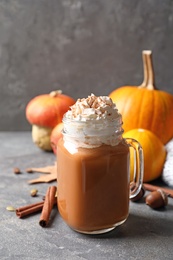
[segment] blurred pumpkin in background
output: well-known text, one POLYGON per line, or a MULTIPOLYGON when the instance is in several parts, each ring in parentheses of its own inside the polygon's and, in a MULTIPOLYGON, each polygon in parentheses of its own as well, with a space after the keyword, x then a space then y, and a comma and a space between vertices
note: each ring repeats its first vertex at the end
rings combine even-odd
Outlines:
MULTIPOLYGON (((163 144, 155 134, 148 130, 144 129, 133 129, 123 134, 124 139, 125 138, 132 138, 138 141, 141 145, 143 149, 144 159, 144 177, 143 182, 148 182, 156 179, 161 176, 166 156, 166 150, 164 145, 163 144)), ((131 161, 130 169, 131 181, 132 181, 134 166, 133 168, 134 163, 133 162, 134 160, 133 151, 130 151, 131 161)))
POLYGON ((116 105, 119 111, 122 115, 123 123, 123 127, 125 132, 135 128, 140 128, 147 129, 151 131, 165 144, 173 137, 173 95, 163 91, 157 90, 154 83, 154 74, 152 62, 152 51, 143 51, 144 78, 143 83, 139 86, 127 86, 121 87, 115 90, 109 95, 113 101, 116 105))
POLYGON ((46 151, 52 151, 52 148, 50 140, 50 136, 53 129, 57 124, 62 122, 62 120, 64 113, 68 111, 69 107, 75 103, 75 101, 72 97, 62 94, 62 91, 53 91, 49 94, 44 94, 37 96, 34 98, 27 104, 26 109, 26 117, 29 122, 32 126, 32 138, 34 143, 40 148, 46 151))

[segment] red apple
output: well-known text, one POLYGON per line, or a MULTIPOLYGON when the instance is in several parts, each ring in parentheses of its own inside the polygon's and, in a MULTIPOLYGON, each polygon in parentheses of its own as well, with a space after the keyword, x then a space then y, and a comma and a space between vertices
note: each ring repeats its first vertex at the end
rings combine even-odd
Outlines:
POLYGON ((50 140, 52 149, 55 155, 56 153, 57 144, 59 140, 62 136, 63 123, 62 122, 58 124, 53 128, 53 129, 51 133, 50 140))

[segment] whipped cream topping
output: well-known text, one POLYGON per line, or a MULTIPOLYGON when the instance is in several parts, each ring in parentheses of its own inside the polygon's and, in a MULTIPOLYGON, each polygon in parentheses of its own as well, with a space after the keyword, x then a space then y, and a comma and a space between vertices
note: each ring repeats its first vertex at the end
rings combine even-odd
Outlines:
POLYGON ((63 119, 64 127, 63 131, 64 135, 64 141, 70 142, 74 144, 78 147, 83 147, 92 148, 97 147, 103 144, 116 145, 120 141, 122 132, 122 119, 120 114, 119 114, 115 104, 113 103, 112 99, 107 96, 100 96, 98 97, 92 94, 86 98, 78 99, 74 105, 70 107, 70 110, 66 112, 63 119))
POLYGON ((70 107, 71 111, 70 109, 66 114, 67 118, 79 121, 96 120, 104 119, 109 120, 113 120, 118 117, 119 117, 119 114, 115 104, 113 103, 112 99, 107 96, 100 96, 98 97, 93 94, 92 94, 86 98, 78 99, 74 105, 70 107))

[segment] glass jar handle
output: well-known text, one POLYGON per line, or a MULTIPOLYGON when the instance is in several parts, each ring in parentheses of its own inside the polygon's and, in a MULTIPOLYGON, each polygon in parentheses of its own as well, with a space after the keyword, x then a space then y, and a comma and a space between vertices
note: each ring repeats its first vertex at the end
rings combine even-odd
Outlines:
POLYGON ((130 199, 134 198, 140 191, 143 183, 144 165, 144 161, 143 150, 139 142, 132 138, 125 138, 126 141, 130 148, 131 147, 132 147, 134 152, 134 164, 133 179, 130 183, 130 199))

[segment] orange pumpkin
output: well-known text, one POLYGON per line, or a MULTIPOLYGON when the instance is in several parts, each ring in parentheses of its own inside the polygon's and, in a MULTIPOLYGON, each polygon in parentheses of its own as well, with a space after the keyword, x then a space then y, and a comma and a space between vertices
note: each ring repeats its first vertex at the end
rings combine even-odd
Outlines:
POLYGON ((144 80, 142 84, 138 87, 134 86, 127 86, 121 87, 115 90, 109 95, 113 101, 116 105, 119 111, 122 115, 123 121, 123 127, 125 132, 135 128, 142 128, 147 129, 151 131, 158 136, 161 141, 165 144, 173 137, 173 95, 163 91, 157 90, 154 84, 154 75, 152 61, 152 51, 143 51, 144 76, 144 80))
POLYGON ((75 103, 75 100, 69 96, 65 95, 60 91, 53 91, 49 94, 44 94, 37 96, 30 101, 26 107, 26 117, 28 121, 32 124, 32 138, 34 143, 40 148, 47 151, 51 151, 52 147, 50 141, 50 137, 52 130, 57 124, 61 122, 64 114, 69 108, 69 107, 75 103))
POLYGON ((64 114, 70 108, 68 107, 72 105, 76 102, 75 101, 74 99, 66 95, 62 94, 62 92, 60 91, 53 91, 49 94, 44 94, 37 96, 31 100, 28 104, 26 108, 26 117, 31 124, 36 124, 40 126, 50 127, 52 128, 56 126, 57 124, 61 122, 64 114))
MULTIPOLYGON (((125 138, 133 138, 137 140, 141 145, 143 149, 144 159, 144 176, 143 180, 144 182, 148 182, 156 179, 161 176, 164 164, 166 157, 166 151, 165 147, 155 134, 148 130, 144 129, 133 129, 123 134, 124 139, 125 138)), ((133 171, 133 153, 131 153, 131 166, 130 171, 131 175, 131 179, 132 181, 133 171)))

